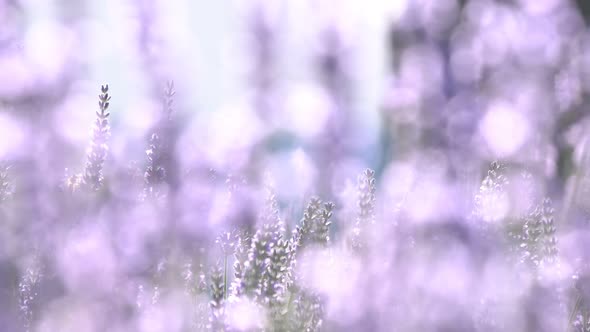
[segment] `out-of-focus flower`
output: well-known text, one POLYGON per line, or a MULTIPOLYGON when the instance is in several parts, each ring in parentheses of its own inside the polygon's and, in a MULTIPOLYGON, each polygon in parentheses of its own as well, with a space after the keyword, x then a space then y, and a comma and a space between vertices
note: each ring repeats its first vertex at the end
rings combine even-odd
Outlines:
POLYGON ((357 185, 357 215, 353 230, 352 244, 353 248, 360 249, 367 245, 368 238, 366 232, 375 224, 375 197, 376 191, 375 172, 370 169, 366 169, 362 174, 358 176, 357 185))
POLYGON ((526 117, 513 107, 507 104, 500 103, 492 106, 486 113, 480 124, 480 132, 491 151, 494 157, 502 158, 511 156, 520 150, 529 139, 531 134, 530 123, 526 117))
POLYGON ((500 162, 492 162, 486 176, 482 182, 478 193, 475 198, 475 215, 481 218, 486 223, 494 223, 499 221, 507 215, 509 208, 509 202, 505 188, 508 183, 508 179, 504 173, 504 168, 500 162))
POLYGON ((9 172, 8 172, 10 168, 9 166, 0 164, 0 203, 4 201, 9 199, 12 195, 14 191, 13 186, 10 180, 9 176, 9 172))

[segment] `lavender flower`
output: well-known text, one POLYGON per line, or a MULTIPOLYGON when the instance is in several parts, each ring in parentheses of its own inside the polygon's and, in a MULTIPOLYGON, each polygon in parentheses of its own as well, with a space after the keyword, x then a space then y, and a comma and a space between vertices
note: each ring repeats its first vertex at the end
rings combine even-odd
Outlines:
POLYGON ((13 188, 9 178, 8 172, 10 168, 9 166, 4 165, 0 165, 0 203, 7 200, 12 196, 13 192, 13 188))
POLYGON ((225 320, 225 313, 224 306, 226 294, 223 269, 217 264, 210 274, 210 290, 211 302, 210 300, 211 314, 209 320, 208 330, 217 332, 226 331, 225 320))
POLYGON ((320 199, 316 197, 312 197, 309 202, 305 210, 302 218, 299 225, 297 225, 293 233, 292 240, 292 252, 294 253, 301 247, 305 246, 306 243, 310 241, 310 234, 316 222, 314 221, 320 216, 321 212, 321 207, 322 203, 320 199))
POLYGON ((234 255, 236 248, 236 244, 239 240, 239 234, 236 232, 225 232, 218 236, 215 241, 220 247, 224 256, 234 255))
POLYGON ((290 327, 292 331, 303 331, 312 332, 317 331, 321 328, 322 322, 323 311, 320 297, 316 294, 314 294, 301 290, 297 294, 294 303, 293 314, 290 323, 290 327))
POLYGON ((323 203, 318 197, 312 197, 309 202, 305 210, 303 217, 292 234, 289 256, 289 267, 287 271, 284 284, 289 288, 289 292, 294 299, 289 307, 289 316, 282 319, 275 319, 275 324, 285 324, 288 319, 289 329, 295 331, 317 331, 321 324, 323 312, 320 296, 311 290, 305 289, 300 285, 300 280, 295 276, 291 275, 295 269, 297 262, 296 258, 301 249, 309 245, 314 245, 327 246, 329 242, 329 228, 334 207, 333 203, 323 203))
POLYGON ((19 282, 19 298, 18 296, 21 317, 25 331, 27 332, 31 331, 33 320, 33 304, 38 295, 38 286, 43 276, 43 271, 38 261, 37 257, 35 257, 32 265, 26 269, 25 273, 21 278, 19 282))
POLYGON ((372 224, 375 222, 375 195, 376 191, 375 178, 375 172, 370 169, 366 169, 358 178, 358 184, 357 188, 358 192, 358 201, 357 205, 358 209, 358 214, 356 222, 357 228, 363 225, 372 224))
POLYGON ((574 321, 572 323, 572 327, 571 331, 580 332, 586 332, 590 331, 590 311, 587 307, 586 305, 583 305, 576 314, 575 317, 574 321))
POLYGON ((318 218, 315 218, 312 227, 310 234, 310 242, 323 246, 328 246, 330 239, 329 233, 330 233, 329 227, 332 223, 331 219, 335 205, 331 202, 324 203, 322 208, 319 212, 318 218))
POLYGON ((272 188, 267 186, 267 194, 264 207, 260 217, 261 227, 255 234, 252 240, 247 259, 241 267, 240 275, 236 278, 234 290, 237 296, 245 295, 264 304, 274 301, 275 296, 281 294, 284 289, 284 283, 289 261, 289 242, 284 237, 284 227, 278 211, 278 204, 272 188))
POLYGON ((353 229, 352 247, 357 250, 365 246, 366 238, 367 234, 365 234, 367 227, 369 227, 375 223, 375 200, 376 186, 375 182, 374 171, 370 169, 366 169, 358 178, 357 183, 357 215, 353 229))
POLYGON ((329 242, 329 228, 334 207, 334 204, 330 202, 323 203, 318 197, 312 197, 309 202, 305 210, 299 225, 296 226, 291 239, 291 252, 293 256, 299 249, 308 245, 316 245, 327 246, 329 242))
POLYGON ((557 256, 557 241, 555 235, 556 229, 554 223, 554 210, 550 199, 545 198, 525 220, 523 228, 523 232, 521 248, 524 250, 526 260, 536 266, 543 264, 553 263, 557 256))
POLYGON ((265 228, 256 232, 252 240, 251 247, 248 252, 247 260, 244 262, 240 277, 235 279, 234 291, 236 296, 240 296, 244 295, 256 300, 259 299, 262 294, 263 283, 264 283, 263 277, 265 273, 267 261, 269 257, 269 253, 268 249, 273 239, 272 234, 266 226, 265 228))
MULTIPOLYGON (((224 297, 227 298, 228 288, 228 256, 235 254, 236 242, 238 235, 235 233, 228 232, 224 232, 222 235, 218 236, 215 242, 220 245, 223 256, 223 289, 224 297)), ((241 264, 236 261, 236 264, 241 264)), ((238 269, 240 268, 238 265, 238 269)))
POLYGON ((149 140, 149 147, 146 152, 147 158, 147 166, 144 175, 144 197, 156 198, 162 196, 161 187, 166 180, 167 175, 166 164, 166 160, 170 158, 169 154, 170 144, 170 123, 172 119, 173 106, 173 97, 175 94, 173 81, 168 81, 164 91, 162 111, 161 117, 156 127, 149 140))
POLYGON ((158 134, 154 133, 150 139, 150 144, 149 148, 146 152, 148 160, 148 164, 144 176, 145 187, 144 188, 144 197, 159 197, 160 195, 159 185, 164 181, 166 173, 162 163, 162 143, 158 134))
POLYGON ((234 278, 239 281, 242 278, 245 264, 248 259, 248 253, 252 243, 252 237, 245 232, 241 232, 243 233, 237 235, 237 237, 234 256, 235 260, 234 265, 234 278))
POLYGON ((200 298, 204 297, 208 294, 208 290, 210 286, 210 282, 203 264, 198 264, 198 268, 194 268, 193 262, 188 262, 183 265, 183 271, 182 273, 184 281, 185 293, 192 300, 191 315, 191 324, 194 329, 198 331, 205 331, 210 324, 211 312, 211 305, 206 301, 201 301, 200 298))
POLYGON ((173 104, 174 100, 173 98, 176 93, 174 87, 174 81, 168 81, 165 88, 164 93, 163 102, 164 118, 166 121, 170 121, 172 117, 173 109, 173 104))
POLYGON ((110 135, 110 128, 108 118, 110 114, 107 110, 111 98, 108 93, 108 85, 104 85, 100 88, 102 93, 99 96, 99 111, 96 112, 97 117, 94 124, 92 132, 92 139, 88 151, 86 164, 82 178, 83 183, 91 190, 96 191, 102 187, 104 179, 103 176, 103 167, 107 156, 108 150, 107 142, 110 135))
MULTIPOLYGON (((70 193, 74 193, 78 191, 82 185, 83 184, 82 180, 82 176, 81 174, 66 174, 64 183, 65 187, 70 193)), ((66 172, 67 173, 67 169, 66 172)))
POLYGON ((285 291, 286 278, 288 274, 289 267, 290 250, 289 242, 281 236, 276 243, 271 243, 270 242, 268 260, 264 275, 265 279, 263 285, 262 293, 265 297, 265 303, 273 304, 281 301, 281 297, 285 291))
POLYGON ((264 227, 268 229, 268 231, 272 233, 272 237, 276 240, 281 236, 282 236, 285 230, 284 224, 279 215, 278 202, 275 195, 274 190, 271 185, 265 185, 266 194, 265 203, 260 218, 260 224, 264 227))
POLYGON ((485 222, 487 223, 495 221, 503 217, 503 207, 505 206, 507 198, 505 191, 505 187, 508 183, 508 180, 504 174, 506 168, 500 163, 494 160, 490 166, 486 176, 482 182, 478 193, 475 198, 475 209, 474 214, 485 222))

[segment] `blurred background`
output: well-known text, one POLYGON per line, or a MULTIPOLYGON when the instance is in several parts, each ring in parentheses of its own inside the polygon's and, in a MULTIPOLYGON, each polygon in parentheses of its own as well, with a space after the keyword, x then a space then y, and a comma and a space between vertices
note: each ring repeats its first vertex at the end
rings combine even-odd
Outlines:
MULTIPOLYGON (((299 220, 309 197, 316 194, 336 203, 334 234, 351 227, 357 194, 357 177, 366 167, 374 169, 378 185, 377 216, 384 221, 403 219, 407 225, 464 225, 475 213, 484 220, 516 219, 542 198, 552 199, 557 227, 574 232, 587 227, 590 149, 588 132, 590 83, 590 3, 584 0, 223 0, 0 0, 0 163, 7 166, 14 198, 0 216, 0 315, 0 331, 19 331, 11 290, 41 251, 65 245, 66 249, 43 259, 58 261, 55 275, 71 275, 43 294, 46 304, 66 290, 88 287, 82 279, 89 274, 75 262, 89 259, 85 250, 94 253, 100 280, 107 288, 123 274, 153 269, 153 259, 162 249, 159 244, 173 242, 185 256, 202 256, 220 233, 244 224, 254 228, 263 185, 272 182, 282 215, 290 229, 299 220), (109 204, 76 211, 58 193, 71 176, 83 170, 101 84, 108 84, 111 102, 109 150, 104 169, 109 204), (166 207, 136 207, 136 193, 142 189, 150 139, 159 126, 164 110, 170 112, 166 177, 161 186, 166 207), (475 198, 493 160, 506 167, 506 196, 480 212, 475 198), (78 218, 108 220, 106 228, 65 231, 64 221, 78 218), (71 239, 87 239, 83 251, 71 239), (113 240, 108 253, 96 249, 113 240)), ((579 233, 568 251, 580 253, 587 235, 579 233)), ((333 325, 333 330, 359 329, 366 317, 351 325, 333 325)), ((375 322, 374 329, 388 330, 375 322)))
MULTIPOLYGON (((547 179, 542 186, 561 194, 584 144, 587 36, 585 19, 587 3, 562 0, 476 1, 385 0, 359 1, 218 1, 213 4, 197 1, 5 1, 1 3, 2 26, 0 44, 2 130, 9 139, 2 144, 2 159, 15 160, 34 151, 57 151, 46 158, 58 174, 84 155, 78 147, 88 142, 97 85, 109 83, 113 95, 111 124, 113 132, 110 157, 119 164, 144 158, 143 143, 157 119, 166 82, 172 80, 177 91, 174 103, 180 128, 176 153, 182 168, 197 163, 228 172, 255 170, 300 168, 308 180, 287 184, 303 187, 319 181, 321 192, 332 192, 346 176, 370 165, 382 175, 391 169, 390 161, 416 162, 416 158, 433 158, 456 177, 473 175, 479 181, 483 165, 496 158, 520 165, 547 179)), ((277 175, 283 181, 294 182, 292 177, 277 175)))

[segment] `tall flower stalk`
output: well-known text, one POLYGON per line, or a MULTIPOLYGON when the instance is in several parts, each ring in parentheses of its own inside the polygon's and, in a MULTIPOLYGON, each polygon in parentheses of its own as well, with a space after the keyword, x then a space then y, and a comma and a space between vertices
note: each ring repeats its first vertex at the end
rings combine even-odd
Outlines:
POLYGON ((475 209, 474 214, 486 223, 494 222, 503 217, 502 211, 507 199, 505 188, 508 183, 508 179, 505 175, 505 167, 500 163, 495 161, 490 164, 486 177, 482 181, 478 194, 475 197, 475 209))
POLYGON ((10 168, 9 166, 5 165, 0 165, 0 203, 7 200, 11 197, 13 193, 13 189, 12 185, 10 181, 8 172, 10 168))
POLYGON ((210 303, 211 313, 208 327, 210 331, 221 332, 226 330, 225 323, 225 312, 224 308, 226 295, 225 292, 224 272, 218 264, 211 272, 210 277, 210 295, 211 299, 210 303))
POLYGON ((232 293, 237 293, 242 291, 234 288, 238 287, 239 281, 243 278, 246 265, 246 262, 248 262, 249 251, 252 243, 252 236, 244 232, 237 235, 234 256, 234 283, 232 293), (238 283, 235 282, 238 281, 238 283))
POLYGON ((322 320, 323 310, 321 300, 319 295, 303 290, 299 290, 295 297, 293 304, 294 308, 290 323, 291 330, 296 331, 307 331, 311 332, 319 330, 322 324, 323 318, 322 320))
POLYGON ((263 280, 269 256, 268 248, 273 240, 272 233, 266 224, 262 229, 258 230, 253 237, 246 261, 244 262, 240 277, 235 280, 236 285, 234 288, 236 296, 245 296, 257 300, 261 299, 264 280, 263 280))
POLYGON ((233 232, 225 232, 217 238, 216 243, 220 245, 223 257, 223 288, 224 298, 227 299, 228 291, 228 259, 231 255, 235 254, 236 242, 239 237, 233 232))
POLYGON ((27 268, 24 275, 21 278, 18 285, 19 289, 18 298, 21 317, 24 329, 27 332, 32 331, 33 315, 33 305, 38 295, 38 286, 43 276, 43 271, 37 256, 35 256, 32 265, 27 268))
POLYGON ((357 251, 366 245, 367 230, 375 223, 375 200, 376 188, 375 173, 372 169, 367 169, 358 177, 357 184, 357 215, 353 229, 352 247, 357 251))
POLYGON ((163 98, 162 113, 154 131, 151 136, 149 142, 149 147, 146 151, 147 159, 147 164, 144 176, 144 197, 158 197, 162 196, 161 187, 166 181, 167 177, 166 161, 170 158, 169 154, 170 144, 170 135, 169 131, 173 108, 173 98, 175 94, 174 85, 172 81, 168 81, 166 85, 163 98))
MULTIPOLYGON (((293 233, 291 240, 290 264, 289 273, 294 273, 297 263, 297 257, 306 253, 301 250, 308 246, 314 246, 327 247, 329 243, 329 227, 331 223, 332 212, 334 208, 334 204, 330 202, 323 203, 318 197, 312 197, 309 202, 304 212, 303 217, 293 233)), ((289 275, 287 283, 291 296, 288 305, 289 314, 288 319, 288 325, 290 330, 297 331, 317 331, 321 326, 323 310, 321 296, 313 291, 304 287, 296 275, 289 275)))
POLYGON ((329 232, 329 228, 332 223, 331 219, 335 205, 331 202, 327 202, 323 203, 322 200, 317 197, 312 197, 309 202, 304 212, 303 217, 293 232, 291 240, 292 253, 295 254, 299 249, 308 245, 313 245, 328 246, 330 239, 329 232))
POLYGON ((108 109, 111 97, 108 93, 108 85, 102 85, 99 97, 99 109, 96 113, 97 118, 95 120, 92 131, 92 138, 87 153, 87 159, 82 179, 83 183, 91 190, 96 191, 102 187, 104 179, 103 170, 108 151, 108 147, 107 143, 110 136, 109 114, 108 109))
POLYGON ((524 223, 520 247, 524 250, 524 256, 525 260, 536 266, 544 265, 554 263, 557 257, 557 240, 555 236, 556 230, 554 222, 554 210, 550 199, 546 198, 529 214, 524 223))
POLYGON ((146 152, 148 162, 144 176, 145 185, 144 192, 145 197, 156 197, 160 196, 159 186, 164 181, 166 173, 162 163, 162 141, 157 133, 153 133, 149 142, 149 148, 146 152))
POLYGON ((506 167, 501 163, 497 161, 493 161, 490 165, 486 175, 484 178, 474 199, 474 207, 472 213, 472 219, 475 223, 475 228, 482 238, 492 242, 496 241, 499 235, 501 221, 505 219, 509 204, 506 188, 509 183, 506 173, 506 167))
MULTIPOLYGON (((239 256, 234 283, 234 291, 236 296, 246 296, 262 304, 276 303, 285 290, 285 282, 289 264, 289 257, 290 243, 284 236, 285 231, 283 223, 279 216, 278 205, 272 188, 267 186, 267 197, 260 218, 261 227, 253 236, 247 256, 244 262, 239 261, 244 258, 239 256)), ((238 247, 236 252, 243 255, 242 249, 238 247)))
POLYGON ((310 235, 315 219, 317 219, 320 213, 322 201, 317 197, 312 197, 309 202, 304 212, 302 219, 293 232, 292 241, 292 253, 295 254, 299 248, 304 246, 309 240, 310 235))

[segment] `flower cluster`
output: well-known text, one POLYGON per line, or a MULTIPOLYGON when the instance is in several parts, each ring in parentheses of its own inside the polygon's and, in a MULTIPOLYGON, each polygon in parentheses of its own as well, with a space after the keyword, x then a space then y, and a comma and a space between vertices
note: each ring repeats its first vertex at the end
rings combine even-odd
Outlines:
POLYGON ((557 257, 557 240, 555 236, 556 230, 554 222, 554 211, 551 200, 546 198, 532 211, 524 219, 520 246, 523 251, 524 260, 536 266, 539 266, 554 263, 557 257))

